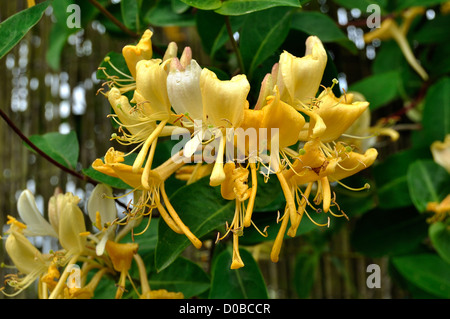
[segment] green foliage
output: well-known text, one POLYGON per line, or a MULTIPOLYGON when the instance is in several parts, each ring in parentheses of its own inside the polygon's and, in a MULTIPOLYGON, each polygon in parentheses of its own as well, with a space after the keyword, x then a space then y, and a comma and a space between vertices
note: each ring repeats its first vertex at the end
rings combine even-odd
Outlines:
POLYGON ((240 249, 240 253, 245 266, 245 267, 234 270, 230 269, 232 257, 232 251, 230 246, 213 257, 213 263, 211 273, 211 288, 209 294, 209 299, 267 299, 268 297, 267 289, 262 275, 257 264, 250 253, 244 249, 240 249))
POLYGON ((57 162, 68 168, 73 169, 77 167, 79 152, 79 146, 77 136, 75 131, 72 131, 67 134, 63 134, 56 132, 52 132, 41 135, 33 135, 29 138, 32 143, 57 162))
POLYGON ((45 1, 45 2, 17 13, 7 19, 0 24, 0 59, 8 53, 28 32, 31 28, 39 22, 48 6, 50 5, 51 1, 45 1))

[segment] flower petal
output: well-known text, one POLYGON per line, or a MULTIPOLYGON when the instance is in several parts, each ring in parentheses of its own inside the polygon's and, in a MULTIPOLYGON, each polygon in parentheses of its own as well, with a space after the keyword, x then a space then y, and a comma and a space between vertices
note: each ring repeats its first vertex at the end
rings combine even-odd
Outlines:
POLYGON ((250 90, 250 85, 245 75, 238 75, 227 81, 223 81, 219 80, 214 72, 204 68, 201 73, 200 78, 200 84, 203 102, 204 118, 205 123, 218 127, 238 127, 243 119, 244 110, 247 105, 247 96, 250 90))
POLYGON ((19 197, 17 204, 18 213, 21 218, 27 226, 26 233, 33 236, 48 236, 59 237, 55 231, 51 225, 38 210, 33 194, 28 190, 24 190, 19 197))

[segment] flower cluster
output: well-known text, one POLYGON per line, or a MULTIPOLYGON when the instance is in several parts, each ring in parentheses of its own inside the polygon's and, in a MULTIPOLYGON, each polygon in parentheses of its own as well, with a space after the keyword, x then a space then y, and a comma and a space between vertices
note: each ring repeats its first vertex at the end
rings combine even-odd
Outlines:
POLYGON ((191 49, 187 46, 178 58, 176 43, 170 43, 163 58, 153 58, 151 33, 148 29, 137 44, 125 46, 122 52, 131 75, 124 74, 120 78, 111 76, 108 82, 109 90, 105 93, 114 111, 113 117, 121 127, 111 138, 124 145, 133 145, 138 152, 132 165, 124 164, 126 154, 111 147, 104 157, 93 162, 93 168, 108 175, 119 178, 135 189, 139 196, 129 213, 129 221, 157 210, 168 226, 177 233, 186 235, 195 247, 200 248, 202 243, 182 220, 170 203, 163 183, 174 173, 191 182, 208 175, 212 187, 220 186, 223 199, 235 201, 236 208, 234 217, 227 226, 227 233, 233 233, 233 257, 231 268, 236 269, 245 266, 239 254, 239 239, 245 228, 252 225, 252 214, 257 192, 257 173, 278 179, 286 200, 285 213, 277 218, 281 226, 273 246, 271 260, 277 262, 284 235, 295 236, 303 216, 310 210, 331 216, 346 216, 338 207, 331 185, 372 165, 378 156, 374 147, 359 153, 355 145, 345 142, 345 134, 359 118, 368 112, 369 103, 345 92, 342 96, 335 96, 332 90, 337 81, 330 87, 320 86, 327 61, 327 53, 319 38, 311 36, 307 39, 305 57, 296 57, 286 51, 281 54, 279 60, 262 82, 257 102, 251 106, 248 100, 250 84, 246 76, 240 73, 229 80, 220 80, 213 71, 201 67, 193 57, 191 49), (188 132, 190 139, 159 167, 152 167, 158 137, 169 136, 180 130, 188 132))
POLYGON ((128 223, 117 233, 118 226, 126 223, 119 217, 115 202, 112 196, 112 189, 108 186, 99 183, 94 189, 88 201, 88 215, 95 231, 88 231, 86 227, 85 215, 79 207, 80 198, 70 193, 57 193, 50 198, 48 206, 48 221, 39 210, 33 195, 29 190, 25 190, 20 194, 17 206, 20 220, 8 215, 9 228, 6 233, 5 248, 18 273, 7 275, 5 282, 16 290, 10 294, 4 286, 1 291, 8 296, 15 296, 38 280, 38 298, 43 299, 88 299, 93 297, 94 292, 102 278, 109 275, 119 277, 116 299, 123 295, 128 274, 134 260, 139 270, 141 285, 141 292, 136 291, 139 297, 145 299, 156 298, 183 298, 182 293, 169 292, 165 290, 150 290, 146 270, 141 258, 137 253, 138 243, 118 243, 122 238, 135 227, 139 220, 128 223), (58 239, 58 250, 43 253, 28 239, 36 236, 49 236, 58 239))

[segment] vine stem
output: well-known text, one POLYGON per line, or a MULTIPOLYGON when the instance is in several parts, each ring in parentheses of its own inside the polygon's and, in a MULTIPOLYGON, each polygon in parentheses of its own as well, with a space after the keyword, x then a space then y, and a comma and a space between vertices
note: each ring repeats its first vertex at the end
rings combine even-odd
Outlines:
POLYGON ((49 156, 38 147, 26 136, 23 133, 14 123, 1 108, 0 110, 0 115, 5 121, 13 130, 27 145, 52 164, 56 166, 65 172, 82 180, 95 184, 97 184, 97 182, 86 175, 83 175, 59 163, 49 156))
MULTIPOLYGON (((101 12, 107 18, 124 32, 134 38, 139 38, 141 35, 131 30, 127 27, 120 21, 111 13, 96 0, 89 0, 89 2, 101 12)), ((154 51, 163 56, 164 55, 164 51, 163 51, 152 43, 152 47, 154 51)))
MULTIPOLYGON (((83 181, 88 182, 94 185, 98 185, 98 182, 87 175, 81 174, 59 163, 49 156, 33 143, 14 123, 0 107, 0 115, 5 121, 8 125, 27 145, 52 164, 59 168, 63 171, 83 181)), ((127 208, 127 205, 121 202, 117 199, 114 200, 122 207, 127 208)))
POLYGON ((97 1, 95 0, 89 0, 90 3, 94 6, 112 22, 117 26, 123 31, 132 37, 137 38, 140 36, 136 33, 129 29, 120 21, 113 15, 104 7, 97 1))
POLYGON ((237 43, 233 35, 232 29, 229 17, 227 16, 225 16, 225 22, 228 35, 232 45, 234 51, 236 55, 240 70, 240 73, 245 74, 245 67, 243 62, 241 53, 237 43))

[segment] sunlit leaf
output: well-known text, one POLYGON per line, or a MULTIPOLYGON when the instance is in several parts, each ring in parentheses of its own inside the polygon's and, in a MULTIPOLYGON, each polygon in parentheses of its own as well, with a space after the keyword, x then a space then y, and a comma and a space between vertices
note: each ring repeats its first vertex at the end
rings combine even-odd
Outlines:
POLYGON ((279 6, 287 6, 300 8, 300 4, 298 0, 228 0, 223 2, 220 8, 216 10, 216 12, 225 15, 241 15, 263 10, 274 7, 279 6))
POLYGON ((217 9, 222 5, 222 1, 218 0, 180 0, 190 6, 203 10, 213 10, 217 9))
POLYGON ((39 22, 50 3, 50 1, 46 1, 29 8, 19 12, 13 15, 4 21, 0 25, 0 59, 14 47, 28 32, 31 28, 39 22))
POLYGON ((375 74, 365 78, 349 86, 349 91, 354 91, 362 93, 370 104, 370 109, 374 110, 385 105, 390 102, 400 97, 399 93, 400 83, 400 75, 398 71, 392 71, 381 74, 375 74))
POLYGON ((33 135, 29 137, 30 141, 50 157, 59 163, 66 167, 71 169, 75 169, 77 165, 79 153, 79 148, 78 139, 75 131, 72 131, 67 134, 62 134, 58 132, 52 132, 41 135, 33 135))

